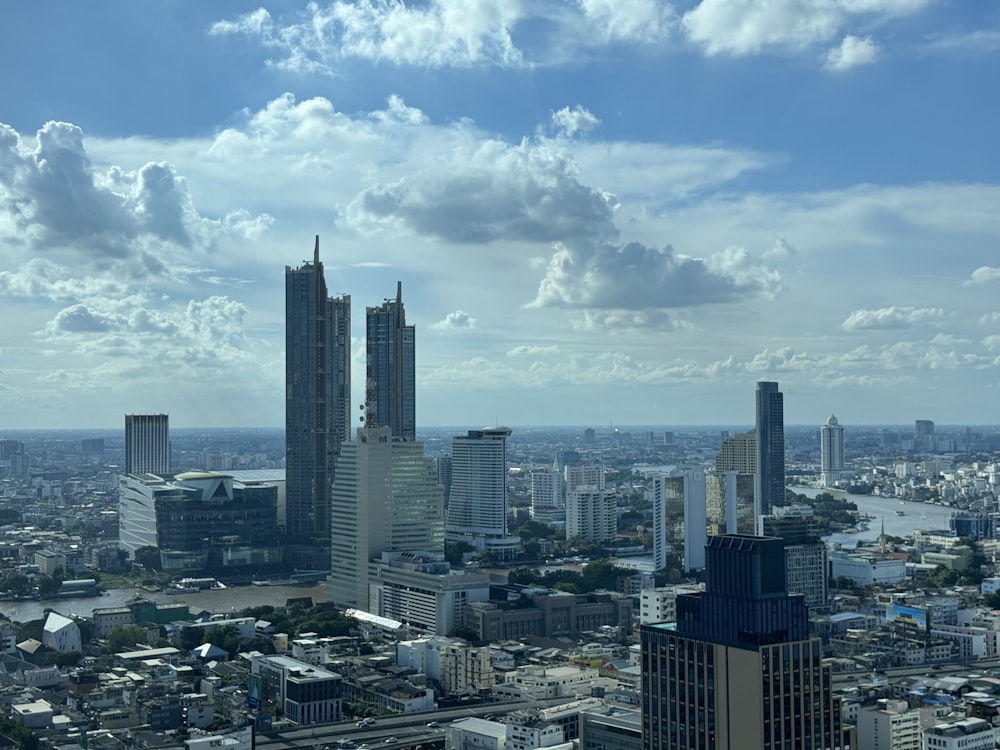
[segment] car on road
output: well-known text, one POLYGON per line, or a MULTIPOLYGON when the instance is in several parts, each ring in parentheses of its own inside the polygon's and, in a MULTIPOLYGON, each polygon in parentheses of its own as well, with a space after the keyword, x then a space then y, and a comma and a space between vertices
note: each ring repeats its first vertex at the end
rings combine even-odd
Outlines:
POLYGON ((398 742, 398 739, 394 736, 390 736, 384 740, 384 743, 387 744, 394 743, 398 742))
POLYGON ((431 722, 427 722, 426 727, 431 728, 437 728, 440 726, 439 722, 435 721, 429 721, 431 722))

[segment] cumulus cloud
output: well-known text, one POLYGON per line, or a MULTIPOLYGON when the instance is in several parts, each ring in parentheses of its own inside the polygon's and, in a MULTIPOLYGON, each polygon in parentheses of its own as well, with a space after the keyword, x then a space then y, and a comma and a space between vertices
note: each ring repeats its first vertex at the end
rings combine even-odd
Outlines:
POLYGON ((969 279, 967 280, 966 285, 976 285, 985 284, 1000 280, 1000 268, 985 266, 981 266, 973 271, 969 279))
POLYGON ((382 228, 405 229, 449 242, 486 243, 501 239, 546 242, 576 237, 610 237, 616 233, 612 219, 615 198, 586 185, 577 177, 576 165, 567 153, 550 142, 510 144, 490 139, 468 148, 457 148, 428 163, 425 168, 392 184, 379 184, 366 189, 345 208, 342 218, 348 225, 366 232, 382 228))
POLYGON ((461 310, 457 310, 447 314, 445 318, 430 325, 430 329, 447 331, 458 330, 468 330, 476 327, 476 318, 461 310))
POLYGON ((652 330, 664 332, 683 330, 689 330, 693 327, 673 310, 651 309, 632 310, 628 309, 611 309, 607 310, 583 310, 581 316, 573 320, 572 325, 575 330, 590 332, 605 332, 609 330, 617 330, 621 331, 638 330, 647 331, 652 330))
POLYGON ((845 35, 840 45, 829 50, 827 54, 824 67, 829 70, 840 71, 875 62, 878 56, 878 47, 870 37, 859 37, 852 35, 845 35))
POLYGON ((589 111, 578 104, 572 109, 565 107, 552 113, 552 124, 558 134, 568 137, 572 137, 578 133, 586 134, 600 124, 600 120, 589 111))
POLYGON ((560 307, 634 310, 682 308, 730 302, 751 297, 772 297, 782 288, 780 274, 756 261, 742 248, 728 248, 703 259, 677 253, 669 245, 660 250, 632 242, 622 246, 605 244, 594 247, 584 244, 558 244, 550 259, 536 296, 528 307, 560 307))
POLYGON ((898 329, 938 322, 945 316, 944 310, 940 308, 891 307, 876 309, 860 309, 851 313, 842 324, 842 328, 846 330, 885 329, 898 329))
POLYGON ((238 211, 219 220, 198 215, 184 180, 168 162, 149 162, 133 172, 115 166, 102 173, 95 169, 84 146, 83 131, 73 123, 49 122, 37 131, 34 147, 24 142, 11 127, 0 123, 0 211, 9 230, 6 240, 24 244, 40 253, 69 255, 77 265, 73 275, 80 275, 81 268, 113 269, 139 278, 165 272, 164 257, 171 247, 182 251, 197 243, 201 249, 209 249, 215 241, 226 234, 243 235, 259 232, 268 219, 238 211))
MULTIPOLYGON (((768 2, 753 0, 702 0, 696 7, 684 13, 681 23, 688 37, 711 55, 720 54, 739 56, 756 54, 770 48, 801 50, 816 44, 830 41, 852 24, 872 20, 880 20, 916 12, 928 5, 931 0, 792 0, 772 0, 768 2)), ((859 48, 855 54, 864 55, 864 48, 859 48)))

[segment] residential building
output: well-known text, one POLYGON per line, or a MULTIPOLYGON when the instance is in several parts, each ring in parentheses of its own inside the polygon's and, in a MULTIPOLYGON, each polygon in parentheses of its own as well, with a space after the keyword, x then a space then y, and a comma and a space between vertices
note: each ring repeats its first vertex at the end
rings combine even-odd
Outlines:
POLYGON ((958 720, 939 723, 924 729, 922 750, 994 750, 1000 731, 990 723, 980 718, 966 718, 958 720))
POLYGON ((685 572, 704 568, 704 548, 707 540, 706 479, 704 471, 699 468, 687 468, 674 471, 667 475, 654 477, 652 485, 654 568, 660 570, 668 566, 673 559, 679 561, 685 572))
POLYGON ((566 539, 582 538, 593 542, 604 543, 613 541, 617 532, 616 494, 613 489, 601 489, 594 485, 581 485, 567 493, 565 514, 566 518, 566 539))
POLYGON ((423 443, 394 437, 391 426, 357 429, 356 440, 343 444, 337 463, 331 495, 331 509, 337 521, 331 539, 330 575, 328 579, 328 596, 338 607, 367 609, 369 605, 369 562, 385 553, 421 552, 443 561, 444 549, 444 515, 442 489, 438 482, 433 461, 424 456, 423 443))
POLYGON ((163 476, 170 473, 169 419, 167 414, 125 414, 125 451, 124 474, 138 474, 149 473, 163 476))
POLYGON ((519 538, 508 536, 507 519, 507 441, 512 429, 505 427, 487 427, 479 430, 469 430, 466 436, 455 436, 452 441, 452 483, 446 519, 446 536, 451 541, 465 541, 481 551, 488 551, 502 558, 512 555, 518 547, 519 538))
POLYGON ((319 239, 317 235, 313 260, 295 268, 285 266, 286 396, 286 500, 284 526, 290 540, 317 542, 325 548, 331 536, 329 491, 341 443, 350 439, 351 356, 350 351, 351 333, 350 296, 328 297, 323 264, 319 258, 319 239))
POLYGON ((780 748, 824 748, 835 750, 843 747, 839 700, 833 694, 829 667, 823 663, 820 639, 808 637, 807 610, 801 596, 786 592, 784 544, 781 539, 741 535, 711 536, 706 552, 705 591, 677 596, 677 624, 641 625, 643 746, 649 750, 664 748, 715 748, 776 750, 780 748))
POLYGON ((906 700, 878 699, 875 705, 863 706, 858 709, 856 720, 858 747, 870 750, 921 750, 920 710, 910 708, 906 700))
POLYGON ((366 307, 366 360, 365 427, 390 427, 393 438, 405 440, 415 440, 415 327, 406 325, 401 289, 401 282, 397 282, 397 294, 395 299, 386 299, 380 307, 366 307))
POLYGON ((402 666, 410 666, 440 683, 445 692, 451 695, 475 695, 489 690, 496 682, 496 674, 491 662, 489 647, 474 647, 461 640, 439 637, 398 642, 396 653, 396 663, 402 666))
POLYGON ((783 408, 783 395, 776 382, 758 381, 756 392, 756 421, 755 428, 756 450, 755 491, 755 510, 757 517, 771 513, 773 507, 784 505, 785 485, 785 472, 783 408))
POLYGON ((832 487, 845 476, 844 429, 839 423, 835 415, 831 415, 826 424, 821 427, 821 448, 820 455, 821 475, 820 480, 823 487, 832 487))
POLYGON ((542 523, 558 523, 566 520, 566 511, 563 504, 563 479, 559 472, 552 468, 540 468, 530 471, 531 518, 542 523))

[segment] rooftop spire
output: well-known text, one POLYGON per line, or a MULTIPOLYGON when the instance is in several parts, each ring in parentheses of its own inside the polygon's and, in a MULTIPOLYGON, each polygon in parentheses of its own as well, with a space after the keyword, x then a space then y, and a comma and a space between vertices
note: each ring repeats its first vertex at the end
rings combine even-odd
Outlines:
POLYGON ((319 235, 316 235, 315 238, 314 259, 314 263, 319 264, 319 235))

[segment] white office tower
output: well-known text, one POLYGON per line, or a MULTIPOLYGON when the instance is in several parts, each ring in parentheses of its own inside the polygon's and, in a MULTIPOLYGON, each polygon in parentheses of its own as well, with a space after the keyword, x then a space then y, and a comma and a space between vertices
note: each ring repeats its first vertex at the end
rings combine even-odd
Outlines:
POLYGON ((825 487, 830 487, 835 485, 837 481, 843 478, 845 471, 844 440, 844 428, 839 423, 835 415, 831 415, 826 424, 821 427, 821 484, 825 487))
POLYGON ((421 442, 393 438, 393 428, 358 428, 356 441, 342 443, 331 493, 331 514, 333 529, 331 537, 331 573, 328 579, 328 598, 340 608, 355 607, 367 610, 369 603, 369 561, 386 553, 420 552, 443 560, 444 548, 443 497, 432 459, 425 458, 421 442))
POLYGON ((582 485, 567 493, 566 508, 566 539, 582 538, 595 542, 609 542, 614 540, 617 528, 616 507, 616 494, 614 490, 600 489, 595 486, 582 485))
POLYGON ((564 474, 567 493, 572 491, 581 486, 595 486, 602 490, 605 486, 605 475, 604 466, 600 464, 576 464, 564 466, 564 474))
POLYGON ((531 501, 531 518, 536 521, 548 524, 557 524, 565 521, 565 511, 562 500, 562 489, 563 481, 560 473, 550 468, 531 470, 530 477, 531 501))
POLYGON ((678 558, 682 563, 684 572, 705 568, 704 548, 707 543, 706 478, 704 470, 700 468, 684 468, 653 479, 653 528, 654 566, 657 571, 668 566, 671 557, 678 558))
POLYGON ((124 474, 154 474, 158 476, 166 476, 170 474, 170 455, 168 414, 126 414, 125 419, 125 461, 124 474))
POLYGON ((481 551, 489 552, 503 558, 511 557, 516 552, 520 539, 507 535, 507 473, 506 442, 512 430, 506 427, 486 428, 468 431, 467 435, 454 437, 452 443, 452 482, 446 524, 446 536, 451 541, 465 541, 481 551))

